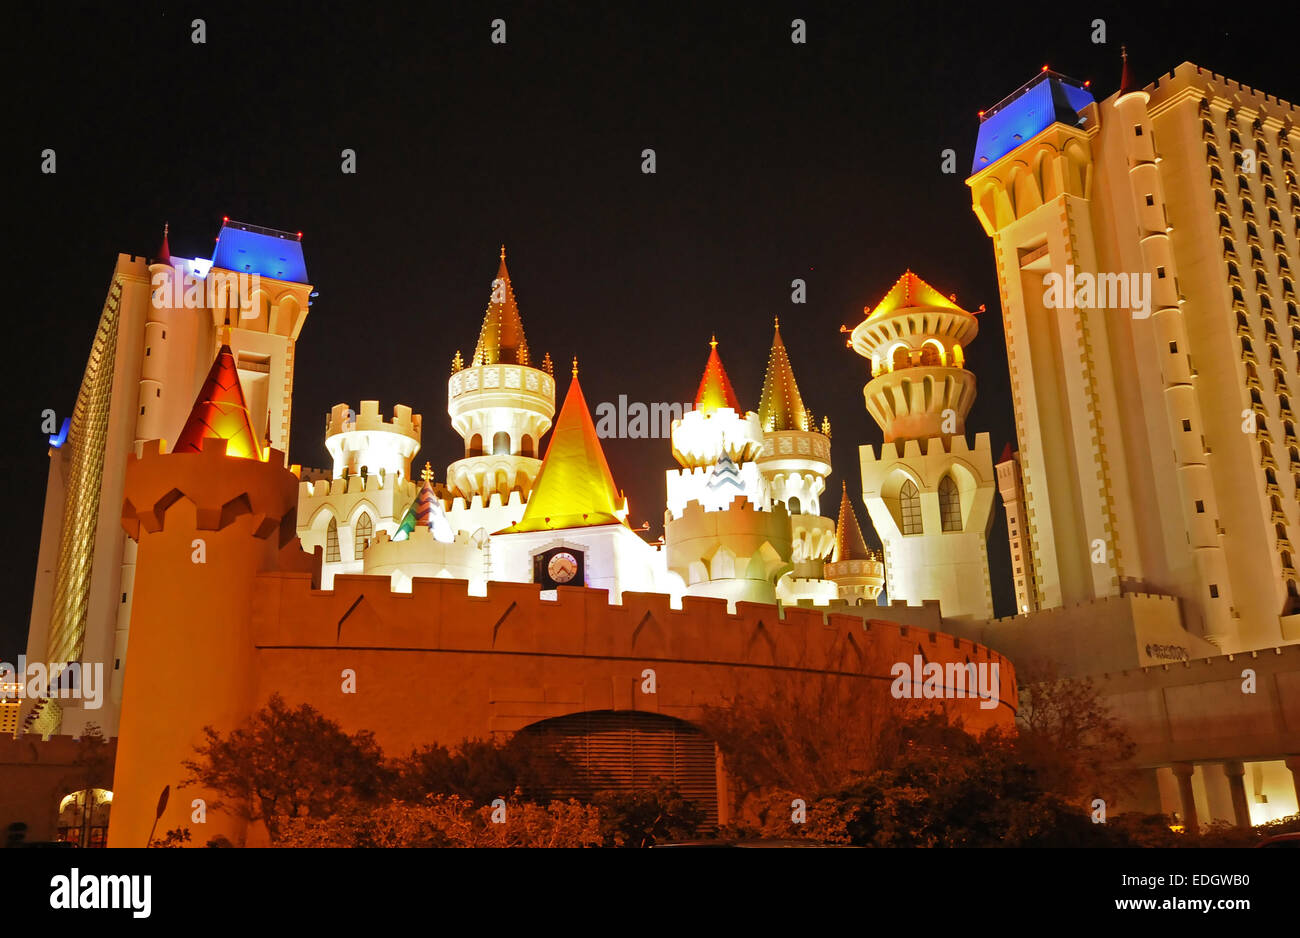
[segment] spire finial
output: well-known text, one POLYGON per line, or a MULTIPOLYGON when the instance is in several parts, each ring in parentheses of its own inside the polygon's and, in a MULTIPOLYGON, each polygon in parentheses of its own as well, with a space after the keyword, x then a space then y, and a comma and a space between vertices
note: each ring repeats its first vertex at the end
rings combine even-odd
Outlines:
POLYGON ((502 243, 500 247, 500 258, 503 262, 505 260, 506 252, 504 243, 502 243))
POLYGON ((715 349, 717 344, 716 335, 717 334, 713 334, 711 338, 710 343, 711 348, 715 349))
POLYGON ((169 223, 165 222, 164 225, 164 236, 166 236, 169 232, 169 223))
POLYGON ((578 360, 576 354, 573 358, 572 367, 572 375, 575 380, 578 376, 578 360))
POLYGON ((421 482, 427 485, 432 482, 433 475, 430 462, 426 461, 425 465, 421 473, 421 482))
POLYGON ((223 327, 221 337, 221 341, 222 345, 229 346, 231 339, 231 328, 228 322, 223 327))
POLYGON ((774 316, 774 326, 778 331, 779 329, 779 316, 774 316))

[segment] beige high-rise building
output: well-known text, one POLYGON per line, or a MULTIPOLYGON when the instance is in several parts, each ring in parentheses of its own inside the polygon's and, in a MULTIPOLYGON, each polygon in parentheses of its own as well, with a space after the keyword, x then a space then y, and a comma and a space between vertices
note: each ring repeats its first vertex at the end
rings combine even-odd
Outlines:
POLYGON ((1047 609, 1140 591, 1177 596, 1187 628, 1230 652, 1300 641, 1300 603, 1294 546, 1300 533, 1300 450, 1293 402, 1300 391, 1300 318, 1296 290, 1300 198, 1295 161, 1300 142, 1294 105, 1186 62, 1142 90, 1133 86, 1126 63, 1121 90, 1099 103, 1084 86, 1047 70, 982 116, 970 185, 974 210, 993 242, 999 277, 1023 486, 1030 605, 1047 609))
POLYGON ((75 661, 102 663, 110 689, 101 708, 87 709, 75 698, 41 701, 30 730, 76 734, 92 722, 111 735, 116 731, 133 595, 136 544, 126 537, 120 523, 127 458, 146 441, 161 439, 174 446, 225 334, 233 352, 250 422, 259 443, 288 452, 296 342, 307 314, 311 295, 299 235, 226 220, 219 233, 211 260, 171 257, 166 231, 157 258, 118 255, 76 402, 61 433, 51 438, 50 461, 27 650, 28 660, 52 663, 75 661))

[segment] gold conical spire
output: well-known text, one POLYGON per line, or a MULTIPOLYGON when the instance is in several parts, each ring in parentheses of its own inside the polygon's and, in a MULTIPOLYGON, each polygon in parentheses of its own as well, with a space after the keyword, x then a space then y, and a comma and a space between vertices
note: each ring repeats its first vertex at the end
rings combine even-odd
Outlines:
POLYGON ((899 309, 918 306, 948 309, 964 312, 954 299, 945 296, 908 269, 904 273, 880 302, 873 308, 867 311, 867 319, 890 314, 899 309))
POLYGON ((835 548, 832 557, 832 562, 839 562, 849 560, 868 560, 873 559, 872 553, 867 547, 847 490, 846 482, 842 482, 842 498, 836 532, 835 548))
POLYGON ((816 429, 801 399, 785 347, 779 333, 779 318, 775 324, 774 337, 761 396, 758 412, 762 429, 766 432, 793 430, 807 431, 816 429))
POLYGON ((505 260, 505 248, 502 244, 498 271, 472 361, 474 366, 501 363, 527 365, 529 356, 521 319, 505 260))
POLYGON ((520 521, 498 533, 512 533, 627 523, 619 515, 624 506, 617 490, 577 377, 575 373, 554 428, 537 478, 520 521))

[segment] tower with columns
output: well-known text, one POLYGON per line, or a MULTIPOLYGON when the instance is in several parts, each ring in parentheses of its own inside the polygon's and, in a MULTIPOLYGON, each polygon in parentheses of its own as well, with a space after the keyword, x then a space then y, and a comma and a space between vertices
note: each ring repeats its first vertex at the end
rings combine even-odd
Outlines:
POLYGON ((987 433, 976 434, 973 448, 965 439, 965 420, 975 397, 975 376, 964 367, 964 348, 978 332, 976 317, 908 270, 851 333, 850 346, 870 362, 872 378, 863 390, 867 409, 883 431, 884 441, 878 452, 871 444, 860 447, 863 495, 873 524, 882 541, 890 599, 916 603, 937 599, 944 616, 971 616, 988 619, 993 613, 986 540, 992 521, 992 500, 996 485, 987 433))

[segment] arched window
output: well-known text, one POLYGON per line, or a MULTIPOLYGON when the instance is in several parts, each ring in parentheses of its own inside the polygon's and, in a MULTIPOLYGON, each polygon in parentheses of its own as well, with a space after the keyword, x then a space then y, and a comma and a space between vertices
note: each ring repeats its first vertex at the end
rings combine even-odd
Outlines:
POLYGON ((508 432, 500 431, 493 436, 493 455, 511 455, 510 437, 508 432))
POLYGON ((923 534, 923 528, 919 493, 917 488, 911 480, 906 480, 900 491, 900 511, 902 523, 902 533, 906 535, 923 534))
POLYGON ((369 547, 373 534, 373 523, 369 514, 363 511, 358 518, 354 527, 354 559, 360 559, 364 551, 369 547))
POLYGON ((59 808, 57 839, 62 842, 75 844, 81 847, 105 847, 113 796, 112 791, 99 788, 90 788, 66 795, 61 802, 59 808))
POLYGON ((946 532, 962 530, 962 523, 960 497, 958 487, 950 475, 945 475, 939 484, 938 493, 942 530, 946 532))
POLYGON ((791 496, 787 504, 788 511, 790 515, 797 515, 801 513, 801 504, 797 496, 791 496))
POLYGON ((535 458, 534 444, 531 435, 526 434, 522 437, 521 444, 521 455, 525 457, 535 458))
POLYGON ((475 457, 484 455, 483 444, 483 438, 481 434, 476 433, 469 440, 467 452, 467 457, 475 457))
POLYGON ((340 562, 340 552, 337 519, 331 518, 327 529, 325 559, 326 562, 340 562))
POLYGON ((942 355, 939 349, 933 344, 928 342, 922 346, 920 356, 920 366, 938 367, 942 365, 942 355))
POLYGON ((910 351, 907 347, 901 346, 894 351, 892 358, 892 369, 895 370, 911 367, 911 356, 910 351))

